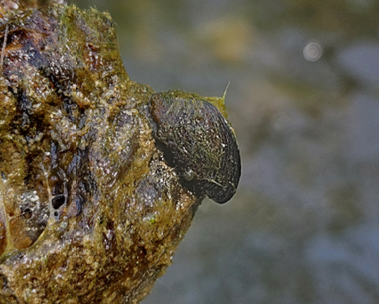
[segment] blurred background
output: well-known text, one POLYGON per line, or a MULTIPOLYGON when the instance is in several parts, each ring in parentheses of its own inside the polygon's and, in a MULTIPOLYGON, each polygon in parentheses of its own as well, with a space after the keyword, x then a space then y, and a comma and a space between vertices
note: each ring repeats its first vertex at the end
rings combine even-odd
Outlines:
POLYGON ((231 304, 269 303, 379 304, 379 2, 374 0, 264 0, 99 0, 73 1, 82 8, 92 6, 110 13, 117 24, 121 51, 126 69, 131 79, 148 84, 157 92, 177 88, 207 96, 221 96, 230 80, 226 100, 229 118, 235 129, 240 146, 243 170, 238 192, 228 204, 220 206, 209 200, 204 200, 187 235, 175 255, 174 262, 165 275, 157 281, 151 294, 141 303, 146 304, 231 304))

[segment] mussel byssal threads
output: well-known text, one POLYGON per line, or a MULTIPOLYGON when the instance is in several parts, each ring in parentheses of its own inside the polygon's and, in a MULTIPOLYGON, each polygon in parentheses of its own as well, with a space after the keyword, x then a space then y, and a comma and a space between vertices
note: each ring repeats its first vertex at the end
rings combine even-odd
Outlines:
POLYGON ((234 133, 230 125, 217 108, 197 95, 177 90, 153 94, 151 101, 151 114, 155 125, 155 136, 169 151, 173 159, 173 164, 179 175, 187 181, 193 181, 197 188, 217 203, 225 203, 235 194, 241 173, 240 154, 234 133))

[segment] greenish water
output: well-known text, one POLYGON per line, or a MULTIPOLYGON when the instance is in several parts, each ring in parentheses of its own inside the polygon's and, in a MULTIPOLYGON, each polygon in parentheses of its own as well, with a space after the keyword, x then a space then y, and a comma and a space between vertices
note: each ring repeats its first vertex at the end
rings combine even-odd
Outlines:
POLYGON ((121 49, 126 69, 133 80, 151 85, 156 91, 178 88, 204 95, 222 95, 226 86, 230 82, 226 100, 231 122, 235 128, 242 155, 243 173, 239 190, 233 200, 224 207, 205 200, 197 214, 193 225, 181 245, 167 274, 157 281, 151 295, 142 303, 205 304, 213 303, 224 304, 273 303, 374 304, 379 302, 379 4, 373 0, 274 1, 224 0, 217 1, 181 0, 98 1, 77 2, 83 7, 91 5, 110 12, 117 24, 121 49))

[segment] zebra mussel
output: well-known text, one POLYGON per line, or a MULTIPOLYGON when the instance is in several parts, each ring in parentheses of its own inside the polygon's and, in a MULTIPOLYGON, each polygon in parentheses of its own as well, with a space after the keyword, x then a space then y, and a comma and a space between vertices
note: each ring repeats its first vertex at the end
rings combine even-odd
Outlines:
POLYGON ((196 94, 190 94, 177 90, 153 94, 151 98, 150 113, 155 124, 155 137, 163 146, 170 158, 169 163, 171 163, 187 185, 193 185, 196 191, 200 191, 216 202, 221 204, 227 202, 235 194, 241 173, 240 155, 234 132, 227 120, 220 112, 216 106, 196 94))

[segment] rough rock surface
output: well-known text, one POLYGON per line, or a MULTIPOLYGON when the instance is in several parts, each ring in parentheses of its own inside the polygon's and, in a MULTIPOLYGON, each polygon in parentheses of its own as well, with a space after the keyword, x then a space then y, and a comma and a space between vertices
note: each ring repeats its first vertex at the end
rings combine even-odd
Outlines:
POLYGON ((125 71, 119 54, 116 35, 110 15, 93 10, 81 11, 75 7, 54 3, 39 9, 28 7, 32 1, 21 7, 11 1, 1 1, 0 12, 1 73, 0 80, 0 283, 0 303, 137 303, 148 293, 157 277, 162 275, 171 261, 175 249, 187 230, 196 210, 205 195, 184 186, 175 168, 168 164, 162 151, 156 143, 149 113, 149 101, 154 92, 150 87, 132 82, 125 71))

